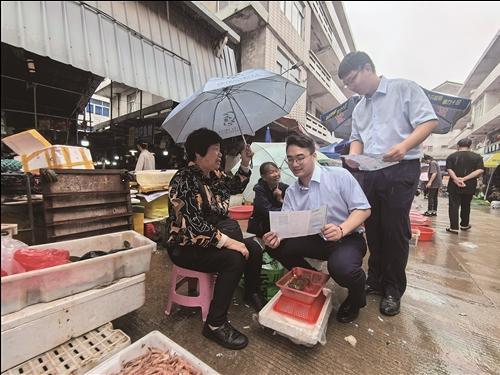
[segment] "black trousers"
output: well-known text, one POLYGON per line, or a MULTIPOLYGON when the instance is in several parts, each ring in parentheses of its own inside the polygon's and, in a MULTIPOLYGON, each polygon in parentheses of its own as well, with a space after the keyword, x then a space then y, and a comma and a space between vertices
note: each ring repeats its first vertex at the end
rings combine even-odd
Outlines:
POLYGON ((245 239, 244 242, 249 252, 249 258, 247 261, 240 252, 235 251, 224 248, 220 249, 213 247, 204 248, 195 246, 183 246, 168 250, 173 263, 180 267, 202 272, 213 273, 218 273, 215 285, 213 299, 211 303, 207 319, 207 323, 214 326, 219 326, 227 321, 227 313, 232 300, 233 295, 243 274, 245 279, 245 294, 249 295, 260 291, 260 275, 262 264, 262 250, 259 244, 252 239, 245 239))
POLYGON ((428 211, 437 211, 438 203, 438 196, 439 188, 428 188, 428 211))
POLYGON ((409 241, 411 237, 409 214, 418 184, 420 173, 420 164, 418 160, 403 161, 395 165, 380 170, 353 173, 365 192, 371 206, 371 215, 365 222, 368 246, 370 252, 367 284, 382 291, 387 295, 399 298, 404 294, 407 284, 405 271, 409 252, 409 241))
POLYGON ((279 261, 283 266, 289 270, 295 267, 300 267, 315 270, 304 258, 304 257, 328 261, 328 271, 330 275, 339 285, 348 289, 351 300, 361 308, 366 304, 364 290, 366 278, 365 273, 362 268, 362 262, 363 258, 366 253, 366 243, 362 235, 357 233, 345 237, 341 240, 336 242, 326 241, 318 235, 286 239, 284 239, 278 248, 269 251, 270 255, 279 261))
POLYGON ((450 191, 449 194, 449 210, 450 228, 458 230, 459 228, 459 210, 460 212, 460 226, 465 227, 469 226, 470 220, 470 207, 473 194, 460 194, 456 192, 450 191))

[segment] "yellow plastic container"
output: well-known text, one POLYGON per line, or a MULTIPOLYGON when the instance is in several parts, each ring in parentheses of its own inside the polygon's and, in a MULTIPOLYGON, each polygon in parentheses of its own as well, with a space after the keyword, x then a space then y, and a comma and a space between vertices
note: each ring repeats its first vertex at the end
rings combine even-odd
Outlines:
POLYGON ((133 229, 138 233, 144 235, 144 207, 142 206, 132 206, 133 216, 133 229))

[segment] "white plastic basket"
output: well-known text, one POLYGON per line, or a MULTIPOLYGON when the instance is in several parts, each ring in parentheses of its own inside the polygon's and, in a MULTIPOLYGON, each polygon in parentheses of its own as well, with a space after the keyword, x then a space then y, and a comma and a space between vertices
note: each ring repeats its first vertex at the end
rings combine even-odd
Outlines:
POLYGON ((173 352, 190 364, 191 366, 205 375, 217 375, 218 373, 191 353, 158 331, 153 331, 148 334, 128 347, 121 351, 90 371, 85 375, 108 375, 120 372, 124 364, 139 357, 147 352, 149 348, 156 348, 160 350, 173 352))
POLYGON ((72 339, 61 345, 53 349, 31 359, 1 374, 4 375, 63 375, 68 374, 75 375, 82 374, 92 368, 120 350, 130 345, 131 340, 125 333, 117 329, 113 329, 112 323, 108 323, 77 338, 72 339))

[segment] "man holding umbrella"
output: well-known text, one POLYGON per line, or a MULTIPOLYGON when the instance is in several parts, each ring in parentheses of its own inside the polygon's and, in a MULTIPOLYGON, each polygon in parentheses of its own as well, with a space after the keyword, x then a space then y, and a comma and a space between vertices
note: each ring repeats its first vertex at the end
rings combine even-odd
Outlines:
POLYGON ((421 151, 419 146, 438 125, 437 117, 428 98, 420 87, 414 82, 401 79, 389 79, 377 75, 373 62, 366 53, 357 51, 347 54, 339 66, 338 76, 350 90, 364 96, 353 110, 350 154, 383 154, 385 162, 400 162, 378 170, 361 172, 357 175, 372 208, 372 216, 365 222, 368 245, 370 252, 366 293, 383 295, 380 305, 380 313, 391 316, 400 312, 400 300, 406 289, 406 277, 405 270, 408 258, 411 234, 409 218, 409 213, 419 180, 421 151))

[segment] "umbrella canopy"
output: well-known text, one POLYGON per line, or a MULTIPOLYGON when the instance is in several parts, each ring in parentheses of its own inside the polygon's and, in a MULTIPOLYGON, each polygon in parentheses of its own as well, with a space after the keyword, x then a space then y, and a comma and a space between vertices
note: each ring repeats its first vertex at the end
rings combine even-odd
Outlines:
MULTIPOLYGON (((470 111, 471 105, 471 100, 464 98, 435 92, 421 88, 429 99, 434 110, 438 118, 438 126, 434 129, 433 133, 440 134, 445 134, 449 132, 460 118, 464 116, 470 111)), ((349 138, 352 130, 352 113, 357 104, 362 98, 356 95, 350 98, 339 106, 321 115, 321 120, 328 130, 334 133, 335 137, 345 139, 349 138)))
POLYGON ((484 167, 489 168, 496 168, 500 163, 500 152, 495 152, 497 153, 485 155, 483 158, 484 163, 484 167))
MULTIPOLYGON (((254 193, 253 188, 260 178, 260 174, 259 167, 265 162, 274 162, 281 170, 281 182, 291 185, 296 181, 296 178, 290 170, 287 163, 284 162, 286 157, 286 142, 272 143, 253 142, 251 146, 254 153, 253 160, 252 174, 248 185, 243 193, 243 198, 247 201, 253 201, 254 197, 254 193)), ((317 155, 317 159, 328 159, 325 155, 320 152, 316 151, 317 155)), ((239 164, 232 169, 233 174, 239 169, 239 164)))
POLYGON ((201 90, 195 93, 175 107, 161 126, 170 134, 176 143, 183 143, 191 132, 202 127, 206 127, 218 133, 223 139, 240 135, 254 135, 256 130, 289 113, 296 102, 306 89, 277 74, 264 70, 252 69, 227 77, 210 79, 201 90))

